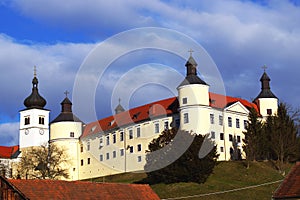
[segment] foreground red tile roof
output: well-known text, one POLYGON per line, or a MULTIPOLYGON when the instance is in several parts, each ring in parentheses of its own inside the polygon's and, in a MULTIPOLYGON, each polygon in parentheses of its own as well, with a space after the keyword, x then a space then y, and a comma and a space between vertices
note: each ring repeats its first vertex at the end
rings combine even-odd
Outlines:
POLYGON ((157 194, 153 191, 149 185, 143 184, 132 184, 110 183, 98 183, 78 181, 71 181, 49 180, 25 180, 20 179, 16 180, 11 179, 7 181, 10 183, 25 196, 31 200, 50 199, 60 200, 61 199, 65 200, 69 199, 76 200, 94 199, 117 200, 156 200, 160 199, 157 194))
POLYGON ((17 145, 15 146, 8 146, 10 147, 4 146, 0 146, 0 158, 13 158, 14 156, 18 151, 19 150, 19 146, 17 145))
POLYGON ((273 195, 273 199, 280 199, 295 198, 300 199, 300 162, 297 162, 283 181, 273 195))
MULTIPOLYGON (((84 137, 105 131, 135 123, 149 120, 157 117, 168 116, 173 114, 178 113, 178 106, 179 106, 178 102, 177 97, 170 98, 154 102, 128 110, 129 111, 122 112, 115 115, 104 118, 97 121, 86 124, 84 131, 81 137, 84 137)), ((238 101, 242 103, 245 107, 249 109, 252 107, 258 111, 257 105, 246 100, 239 98, 227 96, 222 95, 213 93, 209 93, 210 101, 210 106, 215 108, 222 109, 238 101)))

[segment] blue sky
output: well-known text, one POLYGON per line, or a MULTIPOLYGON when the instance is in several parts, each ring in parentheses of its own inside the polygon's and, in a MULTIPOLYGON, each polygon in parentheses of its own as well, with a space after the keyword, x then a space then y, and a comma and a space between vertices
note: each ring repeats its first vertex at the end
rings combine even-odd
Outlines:
MULTIPOLYGON (((290 104, 294 107, 299 107, 300 43, 300 12, 299 1, 276 0, 272 1, 220 0, 212 1, 208 0, 194 1, 130 0, 126 1, 118 0, 105 1, 97 0, 67 0, 63 1, 53 0, 0 0, 0 66, 1 70, 0 79, 1 102, 0 107, 0 145, 13 145, 18 144, 19 110, 24 109, 23 100, 31 93, 31 82, 33 74, 33 65, 37 66, 40 93, 47 101, 46 108, 51 109, 51 120, 60 113, 60 103, 64 97, 64 90, 72 91, 76 75, 82 63, 89 54, 98 44, 121 32, 136 28, 147 27, 157 27, 166 28, 177 31, 192 38, 204 48, 216 64, 223 79, 227 95, 242 97, 250 101, 257 96, 260 90, 260 84, 259 79, 262 73, 261 66, 268 65, 267 71, 271 79, 272 90, 280 100, 290 104)), ((175 89, 179 80, 174 81, 174 76, 170 76, 170 71, 162 66, 169 66, 181 75, 185 74, 184 59, 162 51, 140 50, 118 59, 107 69, 98 86, 95 97, 96 103, 97 117, 101 118, 110 115, 117 101, 111 98, 114 84, 130 71, 141 65, 143 70, 137 71, 137 77, 144 77, 150 74, 173 83, 175 89)), ((124 107, 131 107, 172 96, 172 92, 165 88, 158 85, 152 84, 140 88, 131 96, 129 105, 124 107)), ((79 116, 84 122, 89 122, 88 116, 79 116)), ((188 49, 182 49, 188 58, 188 49)), ((201 74, 201 61, 197 60, 199 65, 201 74)))

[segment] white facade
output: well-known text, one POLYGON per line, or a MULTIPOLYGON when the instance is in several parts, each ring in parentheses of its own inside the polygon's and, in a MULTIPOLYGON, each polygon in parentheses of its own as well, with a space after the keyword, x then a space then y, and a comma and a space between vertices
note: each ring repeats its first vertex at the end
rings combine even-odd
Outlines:
POLYGON ((32 109, 28 109, 20 111, 20 124, 19 137, 19 141, 20 149, 30 147, 43 145, 41 144, 47 144, 49 140, 49 110, 33 108, 32 109))

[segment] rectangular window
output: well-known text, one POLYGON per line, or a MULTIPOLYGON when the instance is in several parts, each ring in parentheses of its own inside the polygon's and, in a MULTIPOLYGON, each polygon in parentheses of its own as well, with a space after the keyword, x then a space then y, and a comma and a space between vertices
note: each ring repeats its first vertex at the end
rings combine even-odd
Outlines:
POLYGON ((138 144, 137 147, 137 151, 141 151, 142 149, 142 148, 141 144, 138 144))
POLYGON ((170 122, 166 121, 164 123, 164 130, 168 130, 169 128, 169 123, 170 122))
POLYGON ((90 142, 88 142, 87 145, 87 151, 91 150, 90 149, 90 142))
POLYGON ((233 141, 233 137, 232 134, 229 134, 229 141, 233 142, 231 141, 233 141))
POLYGON ((129 131, 129 139, 133 139, 133 130, 131 128, 129 131))
POLYGON ((87 159, 87 164, 90 164, 90 158, 87 159))
POLYGON ((84 162, 82 158, 81 161, 81 166, 83 166, 84 162))
POLYGON ((182 98, 182 102, 183 104, 187 104, 187 98, 185 97, 186 98, 182 98))
POLYGON ((237 143, 240 143, 241 141, 241 137, 239 136, 237 136, 237 143))
POLYGON ((155 133, 159 133, 159 123, 155 123, 155 133))
POLYGON ((140 132, 140 127, 137 127, 136 131, 137 131, 136 135, 137 133, 137 137, 140 137, 141 133, 140 132))
POLYGON ((24 125, 26 125, 30 124, 30 117, 29 116, 25 116, 25 120, 24 125))
POLYGON ((224 152, 224 147, 220 147, 220 152, 224 152))
POLYGON ((267 113, 268 115, 272 115, 272 109, 267 109, 267 113))
POLYGON ((210 114, 210 123, 213 124, 214 124, 214 114, 210 114))
POLYGON ((223 125, 223 116, 221 115, 219 115, 219 125, 223 125))
POLYGON ((138 162, 141 162, 142 161, 142 157, 140 156, 138 156, 137 159, 138 162))
POLYGON ((74 137, 74 132, 70 132, 70 137, 74 137))
POLYGON ((236 128, 240 128, 240 120, 238 119, 236 119, 236 128))
POLYGON ((120 156, 124 156, 124 149, 120 149, 120 156))
POLYGON ((184 123, 186 123, 184 124, 189 123, 189 118, 188 113, 184 113, 184 123))
POLYGON ((214 139, 215 139, 215 132, 213 131, 211 131, 211 138, 214 139))
POLYGON ((224 140, 224 133, 220 133, 220 140, 224 140))
POLYGON ((109 160, 109 153, 106 153, 106 160, 109 160))
POLYGON ((246 129, 248 124, 248 121, 246 120, 244 120, 244 129, 246 129))
POLYGON ((113 151, 113 158, 116 158, 116 151, 113 151))
POLYGON ((228 126, 231 127, 232 127, 232 118, 230 117, 228 117, 228 126))
POLYGON ((83 152, 83 145, 80 145, 80 152, 83 152))
POLYGON ((110 143, 109 135, 107 135, 106 138, 106 145, 109 145, 110 143))
POLYGON ((124 132, 122 132, 124 131, 120 132, 120 141, 124 141, 124 132))
POLYGON ((113 143, 116 143, 116 134, 114 132, 113 137, 113 143))
POLYGON ((39 116, 39 124, 44 125, 44 116, 39 116))
POLYGON ((102 148, 104 146, 103 142, 103 138, 101 137, 100 136, 99 143, 99 148, 102 148))
POLYGON ((103 155, 101 153, 100 157, 100 161, 103 161, 103 155))
POLYGON ((133 153, 133 146, 130 146, 129 149, 130 153, 133 153))

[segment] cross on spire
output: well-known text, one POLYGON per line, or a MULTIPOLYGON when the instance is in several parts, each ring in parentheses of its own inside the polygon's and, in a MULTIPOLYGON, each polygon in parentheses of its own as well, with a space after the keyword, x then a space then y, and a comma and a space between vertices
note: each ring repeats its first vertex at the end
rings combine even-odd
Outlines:
POLYGON ((193 52, 194 52, 191 48, 188 52, 190 53, 190 55, 191 57, 193 52))
POLYGON ((120 105, 121 99, 120 97, 118 100, 120 105))
POLYGON ((67 98, 69 93, 67 90, 66 90, 64 93, 66 96, 67 98))
POLYGON ((37 73, 36 66, 34 66, 34 67, 34 76, 35 78, 37 74, 36 71, 37 73))
POLYGON ((264 65, 261 67, 264 71, 265 72, 268 67, 265 65, 264 65))

